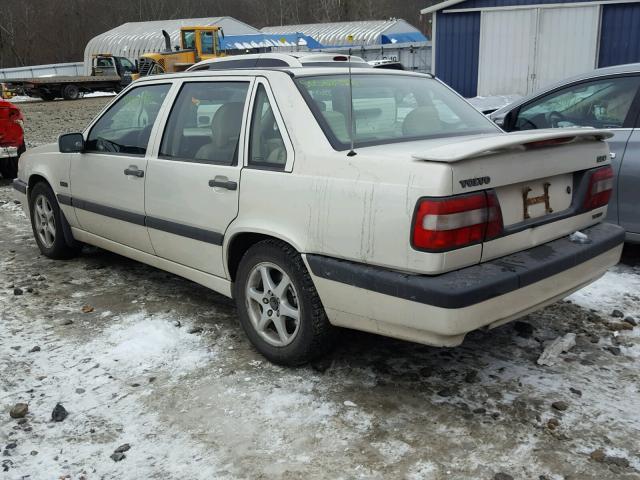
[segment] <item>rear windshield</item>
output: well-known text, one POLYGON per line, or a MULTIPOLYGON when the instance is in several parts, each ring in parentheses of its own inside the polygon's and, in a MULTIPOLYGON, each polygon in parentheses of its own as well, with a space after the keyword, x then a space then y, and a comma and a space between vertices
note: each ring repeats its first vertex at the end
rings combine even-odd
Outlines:
MULTIPOLYGON (((437 80, 425 77, 389 75, 353 74, 352 79, 354 145, 359 147, 413 140, 486 133, 495 133, 498 129, 491 121, 437 80)), ((296 81, 309 106, 335 149, 340 150, 349 149, 351 141, 349 124, 350 108, 349 75, 325 75, 298 78, 296 81)))

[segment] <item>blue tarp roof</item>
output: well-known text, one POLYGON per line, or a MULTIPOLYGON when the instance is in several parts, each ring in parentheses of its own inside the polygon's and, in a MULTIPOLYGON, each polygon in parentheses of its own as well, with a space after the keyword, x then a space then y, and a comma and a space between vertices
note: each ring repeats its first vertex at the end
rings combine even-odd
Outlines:
POLYGON ((247 49, 273 47, 291 47, 300 46, 312 49, 324 48, 321 44, 311 37, 300 33, 286 34, 254 34, 227 36, 221 39, 221 48, 226 50, 229 49, 239 49, 237 50, 247 49))
POLYGON ((381 34, 381 43, 384 44, 407 43, 426 42, 427 38, 420 32, 417 31, 413 32, 381 34))

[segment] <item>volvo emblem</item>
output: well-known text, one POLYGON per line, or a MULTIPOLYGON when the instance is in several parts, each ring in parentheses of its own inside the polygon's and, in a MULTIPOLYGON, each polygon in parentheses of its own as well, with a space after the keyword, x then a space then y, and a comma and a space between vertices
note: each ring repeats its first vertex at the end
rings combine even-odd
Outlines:
POLYGON ((491 182, 491 178, 488 176, 485 176, 481 177, 473 178, 469 179, 461 180, 459 182, 462 188, 472 187, 476 186, 487 185, 491 182))

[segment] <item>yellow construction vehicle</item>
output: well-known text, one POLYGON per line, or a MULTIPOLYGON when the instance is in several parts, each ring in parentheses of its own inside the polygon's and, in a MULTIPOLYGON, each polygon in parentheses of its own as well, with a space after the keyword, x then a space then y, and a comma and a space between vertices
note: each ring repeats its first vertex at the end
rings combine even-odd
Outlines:
POLYGON ((216 26, 202 26, 198 27, 182 27, 180 31, 180 46, 172 47, 169 34, 163 29, 162 33, 165 39, 165 52, 143 54, 138 60, 138 76, 143 76, 174 72, 184 71, 190 66, 202 60, 226 56, 220 49, 220 38, 224 36, 222 29, 216 26))

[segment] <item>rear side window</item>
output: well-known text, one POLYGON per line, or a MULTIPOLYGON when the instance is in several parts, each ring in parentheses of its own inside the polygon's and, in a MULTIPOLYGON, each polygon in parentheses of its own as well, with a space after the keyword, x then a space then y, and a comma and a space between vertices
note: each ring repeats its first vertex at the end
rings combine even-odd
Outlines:
POLYGON ((249 147, 249 156, 248 165, 250 166, 274 169, 284 169, 287 161, 287 151, 281 134, 270 102, 264 86, 259 84, 256 94, 251 123, 251 131, 249 147))
POLYGON ((352 77, 352 89, 353 107, 352 109, 349 78, 347 74, 303 77, 295 80, 309 106, 335 149, 342 150, 349 148, 352 132, 355 147, 414 140, 497 132, 497 127, 473 107, 435 79, 420 76, 355 73, 352 77))
POLYGON ((150 134, 159 111, 171 84, 157 84, 138 87, 131 90, 123 96, 98 120, 89 133, 85 147, 86 151, 105 153, 114 153, 138 155, 145 155, 147 148, 150 134))
POLYGON ((521 108, 515 121, 514 130, 526 130, 548 128, 584 126, 599 128, 623 128, 640 83, 640 77, 619 77, 615 78, 600 79, 566 87, 531 102, 521 108))
POLYGON ((244 110, 249 82, 194 82, 184 84, 172 108, 163 137, 160 150, 160 158, 232 165, 237 163, 238 150, 244 110))

